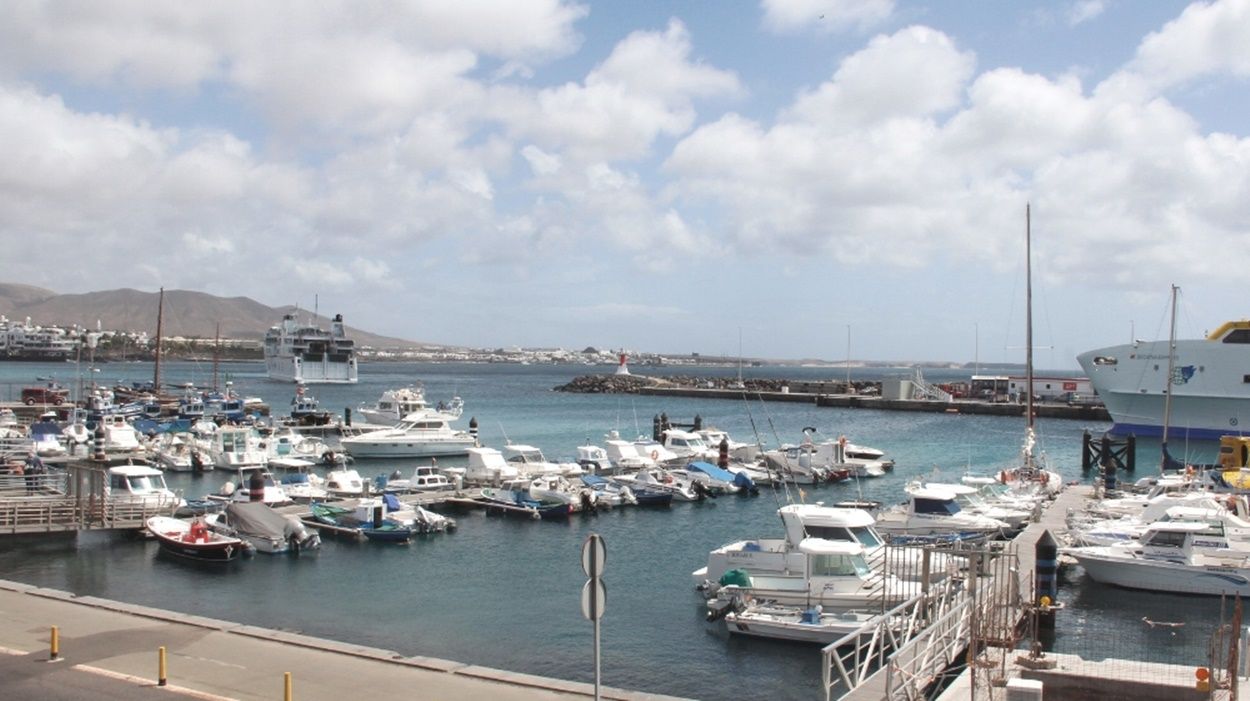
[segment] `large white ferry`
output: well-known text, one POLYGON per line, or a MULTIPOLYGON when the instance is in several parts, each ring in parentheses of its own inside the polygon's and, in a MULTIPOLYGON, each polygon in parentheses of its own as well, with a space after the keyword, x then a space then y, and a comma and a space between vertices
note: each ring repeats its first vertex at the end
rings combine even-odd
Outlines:
POLYGON ((270 328, 266 335, 264 348, 267 372, 269 379, 309 384, 320 383, 357 383, 358 372, 354 341, 345 337, 341 313, 335 316, 328 331, 312 325, 301 325, 292 314, 285 314, 281 324, 270 328))
POLYGON ((78 346, 78 342, 70 331, 62 328, 33 325, 28 317, 25 322, 12 321, 0 315, 0 360, 58 361, 71 359, 78 346))
MULTIPOLYGON (((1250 319, 1225 323, 1204 339, 1176 340, 1173 345, 1171 393, 1172 398, 1168 431, 1171 437, 1198 439, 1216 439, 1224 435, 1250 433, 1250 319)), ((1165 399, 1168 389, 1169 341, 1143 341, 1091 350, 1076 357, 1114 421, 1112 433, 1161 436, 1164 423, 1165 399)))

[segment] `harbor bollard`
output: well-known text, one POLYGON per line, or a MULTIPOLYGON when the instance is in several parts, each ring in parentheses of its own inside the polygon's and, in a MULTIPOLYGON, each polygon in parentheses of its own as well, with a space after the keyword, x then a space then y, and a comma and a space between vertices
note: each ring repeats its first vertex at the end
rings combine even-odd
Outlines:
POLYGON ((292 677, 291 672, 284 672, 284 701, 293 701, 292 677))
POLYGON ((158 650, 158 686, 167 686, 167 667, 166 646, 160 646, 158 650))
POLYGON ((1039 626, 1052 629, 1055 624, 1055 612, 1051 605, 1057 600, 1057 570, 1058 544, 1049 531, 1045 529, 1035 544, 1035 589, 1036 603, 1042 606, 1038 619, 1039 626))
POLYGON ((59 630, 57 626, 52 626, 50 633, 50 660, 55 662, 59 657, 59 630))

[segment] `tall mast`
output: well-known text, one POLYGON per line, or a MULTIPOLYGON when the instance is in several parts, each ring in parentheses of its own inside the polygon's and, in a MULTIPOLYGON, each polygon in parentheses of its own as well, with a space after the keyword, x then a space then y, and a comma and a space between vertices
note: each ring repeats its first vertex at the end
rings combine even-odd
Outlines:
POLYGON ((1168 349, 1168 364, 1167 375, 1165 384, 1164 407, 1161 442, 1161 474, 1168 461, 1167 445, 1169 432, 1175 359, 1176 316, 1177 298, 1179 287, 1173 284, 1171 290, 1170 327, 1168 349))
POLYGON ((154 391, 159 392, 160 386, 160 377, 162 346, 163 320, 163 287, 161 287, 158 299, 158 313, 156 335, 156 343, 154 373, 154 391))
POLYGON ((1026 383, 1027 399, 1026 403, 1027 419, 1027 426, 1031 431, 1034 427, 1033 386, 1033 335, 1032 312, 1031 259, 1031 226, 1030 205, 1026 203, 1026 362, 1026 383))
MULTIPOLYGON (((1032 311, 1031 256, 1031 223, 1030 204, 1026 203, 1026 356, 1026 392, 1027 440, 1031 441, 1034 430, 1034 410, 1033 391, 1034 387, 1033 370, 1033 334, 1032 311)), ((1032 449, 1026 451, 1025 458, 1025 468, 1032 468, 1032 449)))

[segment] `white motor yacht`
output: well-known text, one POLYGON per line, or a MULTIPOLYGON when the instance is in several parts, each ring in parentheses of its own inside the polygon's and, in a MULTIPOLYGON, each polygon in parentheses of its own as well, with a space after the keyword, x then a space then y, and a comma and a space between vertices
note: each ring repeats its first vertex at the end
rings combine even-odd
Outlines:
POLYGON ((470 448, 478 446, 476 435, 451 428, 446 418, 430 412, 416 412, 407 416, 392 428, 371 431, 342 438, 340 443, 349 454, 358 458, 411 458, 467 455, 470 448))
POLYGON ((579 464, 574 462, 564 462, 560 463, 547 460, 540 449, 529 445, 510 443, 503 448, 502 452, 507 462, 516 469, 521 477, 535 477, 554 474, 566 477, 578 477, 584 472, 579 464))
POLYGON ((471 484, 486 485, 500 485, 506 482, 519 479, 521 475, 516 467, 508 463, 504 458, 502 452, 497 449, 485 447, 469 448, 467 465, 464 469, 464 481, 471 484))
POLYGON ((796 549, 803 559, 795 563, 801 568, 778 574, 753 574, 739 567, 723 575, 712 591, 713 597, 708 604, 710 611, 717 612, 751 598, 786 605, 812 606, 819 604, 827 610, 856 610, 889 608, 920 593, 919 583, 903 581, 894 576, 871 567, 860 544, 847 541, 832 541, 820 538, 809 537, 800 541, 796 549))
POLYGON ((267 465, 269 456, 266 450, 261 447, 261 438, 254 428, 222 427, 213 433, 208 445, 208 451, 214 466, 218 469, 230 471, 261 469, 267 465))
POLYGON ((463 412, 463 400, 459 397, 453 397, 448 403, 440 402, 436 408, 431 408, 425 399, 423 387, 415 386, 385 390, 377 401, 372 405, 360 405, 355 412, 368 424, 392 427, 413 413, 434 413, 450 421, 460 418, 463 412))
POLYGON ((985 516, 1003 521, 1009 525, 1012 530, 1019 530, 1024 528, 1037 512, 1038 508, 1023 509, 1016 506, 991 503, 980 496, 979 490, 975 487, 959 483, 924 482, 918 480, 910 481, 905 489, 910 490, 916 489, 943 490, 953 493, 964 512, 985 516))
POLYGON ((343 469, 341 470, 333 470, 328 472, 323 487, 332 497, 354 497, 361 496, 364 492, 364 481, 355 469, 343 469))
POLYGON ((976 540, 999 537, 1012 530, 1006 522, 1000 520, 963 511, 959 505, 957 495, 950 490, 917 488, 908 491, 907 500, 902 504, 883 511, 877 515, 877 529, 894 540, 905 541, 909 539, 930 540, 976 540))
POLYGON ((1250 596, 1250 561, 1244 552, 1226 550, 1216 553, 1195 549, 1195 544, 1209 528, 1208 523, 1176 521, 1153 524, 1138 541, 1120 545, 1068 548, 1062 551, 1077 560, 1089 577, 1098 582, 1133 589, 1189 594, 1250 596))
POLYGON ((162 471, 146 465, 122 465, 108 468, 108 482, 105 489, 105 497, 112 502, 142 505, 145 509, 160 510, 168 508, 171 512, 176 508, 185 504, 181 498, 166 486, 162 471))
MULTIPOLYGON (((886 569, 904 579, 919 579, 924 576, 919 549, 893 546, 887 550, 885 537, 876 530, 874 517, 864 509, 832 507, 815 504, 790 504, 778 510, 785 530, 784 537, 743 540, 722 546, 709 552, 707 564, 691 573, 696 587, 709 591, 730 570, 741 569, 752 575, 791 576, 805 570, 807 557, 798 547, 805 539, 812 538, 853 543, 861 546, 872 569, 886 569)), ((946 577, 952 563, 944 556, 931 553, 929 579, 935 580, 946 577)))

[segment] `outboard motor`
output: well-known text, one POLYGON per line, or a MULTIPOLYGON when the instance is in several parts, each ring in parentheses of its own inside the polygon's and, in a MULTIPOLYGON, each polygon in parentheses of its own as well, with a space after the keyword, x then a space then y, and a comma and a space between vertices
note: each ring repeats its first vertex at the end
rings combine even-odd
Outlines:
POLYGON ((755 496, 759 496, 759 488, 747 474, 739 472, 735 473, 735 477, 733 482, 735 486, 739 487, 739 494, 744 495, 755 496))

